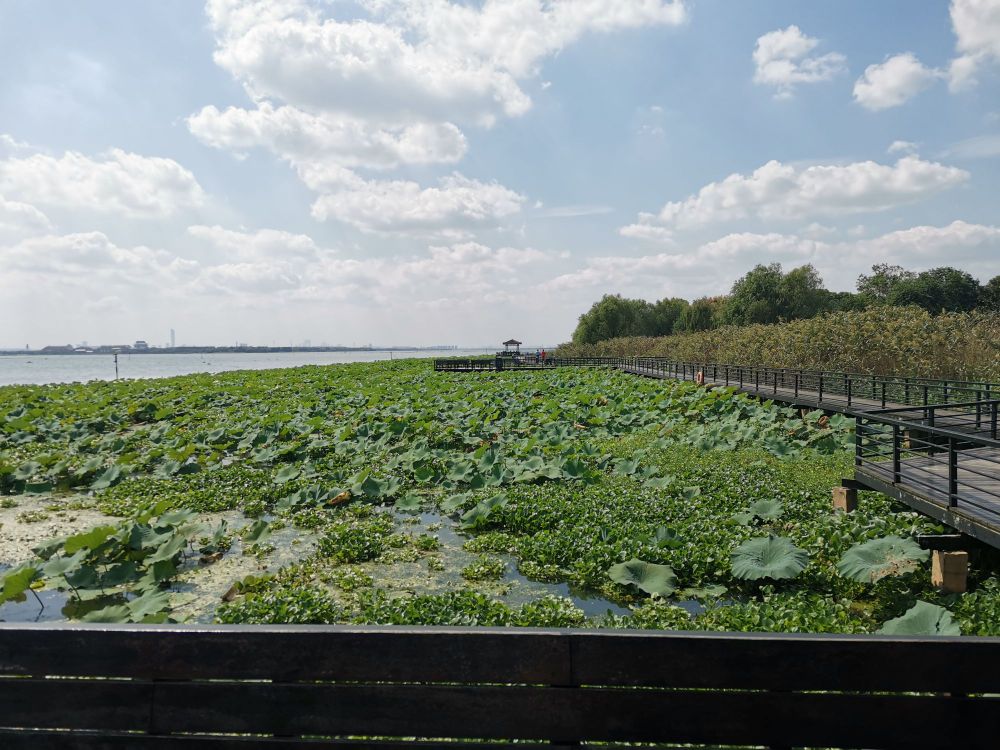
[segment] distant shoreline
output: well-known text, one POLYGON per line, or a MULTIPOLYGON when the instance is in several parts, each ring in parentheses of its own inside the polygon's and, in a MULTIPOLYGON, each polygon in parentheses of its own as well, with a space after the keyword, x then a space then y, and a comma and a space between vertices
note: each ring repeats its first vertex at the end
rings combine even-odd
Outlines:
POLYGON ((116 353, 113 349, 103 347, 88 351, 66 350, 0 350, 0 356, 81 356, 122 354, 135 355, 180 354, 246 353, 251 354, 286 353, 326 353, 349 352, 403 352, 471 350, 454 346, 424 347, 346 347, 339 346, 319 347, 264 347, 252 346, 242 347, 187 346, 183 347, 164 347, 144 349, 119 349, 116 353))

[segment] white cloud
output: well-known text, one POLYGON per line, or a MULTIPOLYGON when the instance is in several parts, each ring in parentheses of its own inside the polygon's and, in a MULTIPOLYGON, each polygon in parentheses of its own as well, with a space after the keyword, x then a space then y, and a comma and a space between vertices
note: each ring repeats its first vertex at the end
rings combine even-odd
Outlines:
POLYGON ((833 242, 780 233, 736 233, 686 250, 631 257, 611 256, 591 258, 579 269, 559 275, 539 286, 543 291, 553 293, 578 293, 586 289, 590 295, 609 291, 655 298, 677 295, 687 298, 726 293, 734 280, 758 263, 780 262, 788 268, 812 262, 832 289, 853 289, 857 274, 877 262, 888 262, 919 270, 935 266, 960 264, 985 280, 996 274, 995 259, 1000 251, 1000 228, 956 221, 943 227, 918 226, 872 238, 833 242))
POLYGON ((841 53, 832 52, 815 56, 809 55, 820 43, 818 39, 806 36, 797 26, 791 25, 786 28, 769 32, 758 38, 753 54, 755 66, 754 82, 777 88, 776 98, 789 98, 797 85, 828 81, 846 70, 846 59, 841 53))
MULTIPOLYGON (((884 210, 915 202, 968 181, 969 173, 960 169, 922 160, 915 156, 905 156, 891 166, 868 161, 839 165, 816 165, 803 167, 774 161, 769 162, 748 175, 732 174, 721 181, 708 184, 697 193, 682 201, 668 202, 654 220, 651 214, 640 215, 640 226, 657 226, 680 229, 754 218, 769 220, 794 220, 817 216, 831 216, 884 210)), ((629 230, 635 237, 640 230, 634 225, 629 230)))
POLYGON ((204 241, 224 257, 244 260, 293 259, 297 261, 313 260, 323 255, 334 253, 332 249, 321 248, 312 238, 306 235, 271 229, 262 229, 251 232, 231 230, 217 225, 213 226, 196 225, 188 227, 187 231, 190 236, 204 241))
POLYGON ((103 286, 109 283, 119 283, 129 286, 153 286, 177 284, 197 269, 197 263, 182 259, 168 252, 141 246, 135 247, 119 247, 100 231, 62 235, 46 235, 27 239, 3 249, 4 272, 34 275, 42 280, 47 287, 52 283, 103 286))
POLYGON ((71 151, 58 158, 42 154, 0 161, 0 193, 15 195, 34 204, 116 215, 131 218, 165 218, 186 209, 204 205, 206 198, 204 192, 192 174, 175 161, 165 158, 147 157, 117 149, 113 149, 95 158, 71 151))
POLYGON ((894 140, 887 149, 887 153, 891 154, 898 153, 913 154, 917 152, 918 148, 918 144, 913 142, 902 140, 894 140))
POLYGON ((209 105, 187 119, 190 131, 203 142, 216 148, 240 151, 257 147, 264 147, 295 165, 327 162, 344 167, 394 168, 402 164, 452 163, 462 158, 467 150, 466 138, 454 124, 417 122, 403 126, 382 126, 364 119, 342 115, 314 115, 290 106, 275 107, 264 101, 255 111, 230 106, 223 112, 209 105))
POLYGON ((867 109, 876 111, 901 105, 926 88, 935 80, 941 76, 940 72, 925 66, 911 53, 907 52, 887 58, 883 63, 869 65, 862 76, 856 81, 853 92, 855 100, 867 109))
POLYGON ((977 73, 982 66, 1000 61, 1000 0, 952 0, 950 7, 950 15, 956 39, 956 51, 960 54, 950 63, 949 74, 949 86, 952 91, 964 90, 975 86, 977 73))
POLYGON ((313 205, 312 214, 319 220, 334 219, 348 223, 364 231, 399 232, 411 231, 432 232, 490 224, 519 211, 524 200, 523 196, 495 182, 487 183, 467 178, 456 173, 442 179, 439 187, 422 188, 417 182, 399 180, 362 182, 349 189, 319 197, 313 205))
POLYGON ((1000 156, 1000 134, 990 134, 962 140, 949 146, 945 153, 948 156, 964 159, 973 159, 990 158, 1000 156))
POLYGON ((641 212, 637 223, 624 226, 619 229, 619 235, 629 238, 672 244, 674 232, 669 228, 657 225, 655 214, 641 212))
POLYGON ((654 24, 677 25, 685 19, 683 3, 654 0, 616 0, 487 2, 479 8, 438 0, 376 0, 360 4, 368 13, 363 17, 343 21, 322 16, 316 6, 301 2, 210 0, 207 10, 219 43, 214 60, 244 83, 254 99, 273 98, 307 109, 342 112, 385 120, 407 118, 489 121, 498 115, 518 116, 530 108, 530 100, 517 81, 537 74, 539 62, 590 31, 605 32, 654 24))
POLYGON ((46 215, 32 205, 16 201, 8 201, 0 194, 0 244, 13 241, 26 236, 49 232, 51 224, 46 215))

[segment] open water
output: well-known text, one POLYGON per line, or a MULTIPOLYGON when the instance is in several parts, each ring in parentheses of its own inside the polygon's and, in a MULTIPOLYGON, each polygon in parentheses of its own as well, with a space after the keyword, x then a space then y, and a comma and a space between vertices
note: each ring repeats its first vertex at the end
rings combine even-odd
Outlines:
MULTIPOLYGON (((255 370, 285 368, 309 365, 324 365, 408 358, 427 358, 457 356, 479 356, 494 350, 478 349, 461 350, 381 351, 187 354, 120 354, 118 360, 119 377, 139 379, 168 377, 198 373, 212 373, 237 370, 255 370)), ((116 377, 113 355, 52 355, 26 354, 0 356, 0 385, 84 382, 95 380, 112 380, 116 377)))

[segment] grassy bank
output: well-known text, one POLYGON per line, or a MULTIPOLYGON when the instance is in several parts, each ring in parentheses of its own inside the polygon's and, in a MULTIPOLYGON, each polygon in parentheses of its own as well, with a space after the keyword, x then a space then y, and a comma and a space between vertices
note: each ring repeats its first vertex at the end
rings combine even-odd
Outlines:
POLYGON ((620 338, 589 345, 563 344, 555 354, 563 356, 658 356, 684 360, 858 372, 883 375, 896 374, 942 378, 1000 381, 1000 313, 950 313, 933 316, 918 308, 879 307, 855 312, 832 313, 814 318, 775 325, 729 326, 714 330, 653 338, 643 337, 620 338))

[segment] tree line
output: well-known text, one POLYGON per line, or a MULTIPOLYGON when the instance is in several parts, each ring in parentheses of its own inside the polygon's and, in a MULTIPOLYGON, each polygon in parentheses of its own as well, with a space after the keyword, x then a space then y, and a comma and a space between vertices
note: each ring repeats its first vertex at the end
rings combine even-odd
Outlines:
POLYGON ((1000 312, 1000 275, 983 284, 968 273, 952 267, 939 267, 917 273, 896 265, 875 264, 871 273, 859 275, 855 292, 832 292, 826 289, 816 269, 809 264, 784 272, 780 263, 758 265, 734 283, 729 295, 699 298, 691 302, 680 298, 665 298, 655 302, 607 294, 580 317, 572 338, 575 344, 587 344, 624 336, 663 336, 675 333, 709 330, 725 325, 766 324, 808 318, 827 312, 859 310, 874 306, 917 306, 933 314, 981 309, 1000 312))

